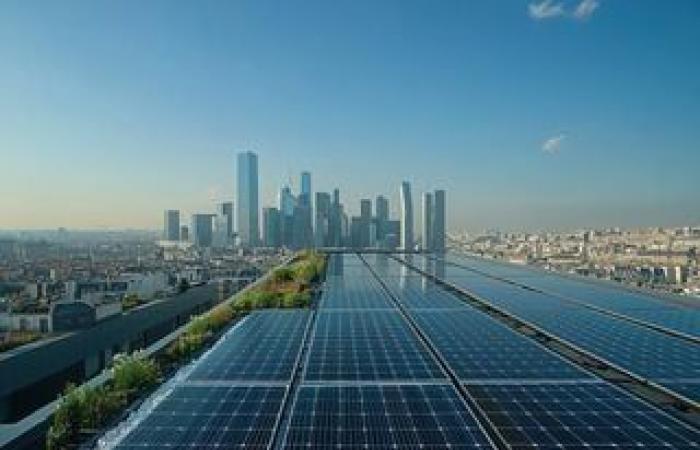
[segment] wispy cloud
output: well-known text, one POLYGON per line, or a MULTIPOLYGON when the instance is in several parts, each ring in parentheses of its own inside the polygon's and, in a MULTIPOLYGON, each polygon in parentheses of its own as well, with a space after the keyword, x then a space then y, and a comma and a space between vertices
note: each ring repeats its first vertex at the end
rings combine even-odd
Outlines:
POLYGON ((582 0, 575 9, 573 13, 573 17, 580 20, 585 20, 592 16, 592 15, 600 5, 599 1, 595 0, 582 0))
POLYGON ((542 0, 529 3, 528 8, 528 13, 531 18, 535 20, 543 20, 561 18, 569 18, 577 20, 585 20, 591 17, 600 5, 600 0, 582 0, 575 6, 569 2, 571 9, 567 6, 565 6, 565 2, 556 2, 553 0, 542 0))
POLYGON ((562 133, 558 134, 558 135, 551 137, 544 141, 541 148, 543 152, 550 155, 554 155, 559 153, 561 148, 562 144, 566 137, 566 135, 562 133))
POLYGON ((564 15, 564 8, 562 3, 555 3, 551 0, 543 0, 538 3, 530 3, 528 6, 528 10, 530 17, 536 20, 550 19, 564 15))

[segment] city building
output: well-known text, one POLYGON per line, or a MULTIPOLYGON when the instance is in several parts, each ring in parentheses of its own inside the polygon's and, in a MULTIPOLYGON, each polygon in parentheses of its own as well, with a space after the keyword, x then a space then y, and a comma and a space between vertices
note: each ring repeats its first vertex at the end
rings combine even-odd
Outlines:
POLYGON ((164 240, 173 241, 178 241, 180 238, 180 214, 179 210, 166 210, 164 213, 164 231, 163 236, 164 240))
POLYGON ((222 217, 223 231, 227 240, 233 239, 234 234, 234 204, 230 201, 219 203, 217 208, 217 212, 218 216, 222 217))
POLYGON ((433 197, 432 193, 424 193, 423 198, 423 212, 422 223, 423 227, 422 232, 422 247, 424 251, 432 251, 434 243, 433 234, 433 219, 435 211, 433 205, 433 197))
POLYGON ((330 220, 332 204, 331 203, 331 194, 324 192, 317 192, 315 200, 315 211, 314 242, 316 247, 326 247, 331 245, 330 236, 330 220))
POLYGON ((400 198, 401 214, 400 221, 401 225, 400 240, 400 248, 404 251, 414 251, 413 219, 413 207, 411 194, 410 183, 406 181, 401 183, 400 192, 400 198))
POLYGON ((258 164, 258 158, 256 154, 252 152, 243 152, 238 154, 237 167, 237 186, 236 221, 238 238, 241 245, 247 247, 253 247, 257 245, 259 241, 259 235, 258 164))
POLYGON ((383 240, 386 233, 386 229, 387 223, 389 219, 389 206, 388 199, 382 195, 376 196, 375 206, 376 218, 375 216, 376 228, 376 238, 379 243, 383 240))
POLYGON ((280 219, 281 215, 279 209, 274 207, 267 207, 263 209, 263 246, 276 248, 281 246, 281 224, 280 219))
POLYGON ((212 246, 213 240, 213 228, 212 223, 215 216, 214 214, 193 214, 191 220, 191 239, 194 244, 201 247, 208 247, 212 246))
POLYGON ((446 249, 446 195, 445 190, 437 190, 434 192, 433 199, 434 204, 433 206, 434 212, 432 216, 432 251, 440 253, 444 253, 446 249))
POLYGON ((180 228, 180 240, 184 242, 188 242, 189 240, 189 229, 186 225, 182 225, 180 228))

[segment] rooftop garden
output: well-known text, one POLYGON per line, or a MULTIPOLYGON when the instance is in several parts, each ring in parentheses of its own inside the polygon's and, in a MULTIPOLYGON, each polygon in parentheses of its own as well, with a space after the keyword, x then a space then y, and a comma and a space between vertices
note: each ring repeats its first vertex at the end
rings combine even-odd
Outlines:
POLYGON ((165 351, 153 357, 147 357, 140 353, 120 356, 114 360, 111 380, 102 386, 94 387, 69 385, 62 396, 47 435, 47 446, 49 450, 76 448, 80 443, 97 436, 100 430, 121 417, 127 407, 136 400, 144 397, 163 380, 165 374, 170 373, 186 363, 219 338, 222 332, 237 320, 254 310, 266 308, 306 308, 312 304, 315 290, 324 277, 326 262, 325 255, 312 251, 304 251, 297 254, 288 265, 275 269, 263 280, 243 292, 216 306, 204 314, 192 318, 183 333, 167 346, 165 351))

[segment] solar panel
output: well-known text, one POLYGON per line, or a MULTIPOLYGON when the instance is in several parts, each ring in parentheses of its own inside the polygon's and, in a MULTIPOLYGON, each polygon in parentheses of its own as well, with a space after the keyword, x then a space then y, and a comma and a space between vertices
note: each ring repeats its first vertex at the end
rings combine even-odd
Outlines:
POLYGON ((468 389, 496 427, 513 449, 550 448, 602 449, 665 448, 697 448, 700 444, 700 433, 641 401, 618 389, 603 383, 584 384, 500 385, 483 385, 469 386, 468 389))
POLYGON ((346 380, 410 380, 443 378, 444 376, 427 351, 413 334, 399 314, 394 311, 374 310, 370 311, 336 312, 327 311, 318 314, 310 350, 304 376, 305 380, 321 380, 325 381, 346 380))
POLYGON ((334 308, 347 309, 385 309, 394 307, 380 285, 365 266, 366 276, 349 279, 345 279, 325 284, 324 291, 320 304, 320 309, 330 309, 334 308))
POLYGON ((464 302, 448 292, 443 288, 426 278, 407 277, 409 278, 385 278, 384 282, 396 297, 400 298, 401 302, 409 309, 463 309, 469 307, 464 302))
POLYGON ((435 311, 416 310, 412 312, 413 317, 440 353, 461 379, 470 381, 509 379, 546 379, 551 380, 592 378, 590 375, 479 311, 469 308, 465 308, 461 310, 435 311))
POLYGON ((302 386, 299 390, 294 405, 288 432, 283 447, 287 449, 422 449, 450 448, 455 449, 490 448, 490 444, 471 414, 460 400, 453 387, 446 385, 382 385, 378 386, 302 386))
POLYGON ((281 408, 285 387, 200 387, 182 386, 176 388, 116 446, 120 449, 169 448, 266 449, 270 442, 275 424, 281 408))
POLYGON ((188 379, 193 380, 222 381, 287 380, 291 378, 295 363, 299 352, 310 315, 308 310, 267 310, 254 312, 241 324, 224 337, 211 352, 198 362, 188 379))
POLYGON ((592 305, 689 334, 700 337, 700 309, 644 293, 628 290, 621 286, 611 286, 592 280, 576 279, 516 266, 474 258, 448 256, 448 260, 464 266, 474 268, 489 274, 514 280, 520 283, 548 292, 556 293, 586 304, 592 305))

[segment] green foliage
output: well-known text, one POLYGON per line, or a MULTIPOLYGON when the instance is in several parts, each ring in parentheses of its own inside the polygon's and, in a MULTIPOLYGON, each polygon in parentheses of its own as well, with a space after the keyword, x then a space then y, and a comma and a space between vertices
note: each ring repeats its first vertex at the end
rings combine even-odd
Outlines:
POLYGON ((131 355, 116 355, 113 370, 113 381, 115 389, 121 391, 128 393, 138 393, 156 384, 159 376, 159 369, 154 360, 149 358, 145 358, 139 353, 135 353, 131 355))
POLYGON ((283 267, 275 270, 271 277, 272 281, 276 283, 292 281, 295 279, 295 271, 291 268, 287 267, 283 267))
POLYGON ((143 299, 141 299, 137 294, 131 293, 133 294, 126 294, 122 300, 122 307, 124 311, 129 310, 146 303, 143 299))

